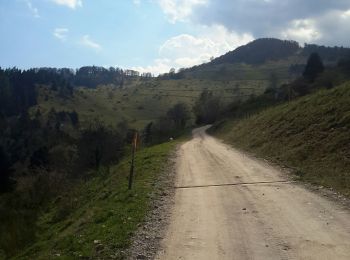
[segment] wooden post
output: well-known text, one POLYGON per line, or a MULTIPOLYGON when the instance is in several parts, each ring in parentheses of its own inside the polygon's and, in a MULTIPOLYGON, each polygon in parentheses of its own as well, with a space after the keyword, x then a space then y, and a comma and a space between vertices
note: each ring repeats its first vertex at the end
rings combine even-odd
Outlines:
POLYGON ((131 190, 132 188, 133 179, 134 171, 134 166, 135 154, 137 146, 138 138, 138 133, 135 131, 132 143, 132 153, 131 164, 129 178, 129 182, 128 189, 131 190))

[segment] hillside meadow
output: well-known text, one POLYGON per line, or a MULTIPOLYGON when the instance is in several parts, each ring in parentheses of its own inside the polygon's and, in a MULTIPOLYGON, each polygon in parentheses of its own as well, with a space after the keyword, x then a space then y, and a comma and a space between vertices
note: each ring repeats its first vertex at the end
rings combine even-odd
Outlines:
POLYGON ((248 151, 260 157, 267 158, 294 169, 295 174, 303 181, 308 181, 321 186, 331 187, 345 194, 350 196, 350 137, 349 133, 350 125, 350 81, 330 90, 321 90, 315 93, 298 99, 294 101, 269 108, 248 118, 235 120, 229 119, 215 125, 211 131, 216 136, 238 148, 248 151))

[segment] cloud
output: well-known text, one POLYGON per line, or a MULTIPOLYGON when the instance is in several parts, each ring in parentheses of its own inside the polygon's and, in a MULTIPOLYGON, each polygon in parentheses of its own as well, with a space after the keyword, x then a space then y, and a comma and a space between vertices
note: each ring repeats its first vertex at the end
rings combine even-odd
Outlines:
POLYGON ((320 43, 326 45, 347 45, 349 48, 349 43, 348 36, 350 33, 350 27, 348 26, 350 23, 350 10, 346 11, 330 11, 324 14, 310 19, 296 20, 292 21, 289 25, 287 29, 281 32, 281 36, 288 39, 295 39, 301 42, 309 42, 320 43))
POLYGON ((133 0, 134 5, 139 6, 140 6, 141 2, 141 0, 133 0))
POLYGON ((265 37, 275 37, 293 39, 303 42, 312 42, 322 44, 326 44, 337 45, 341 44, 350 45, 345 35, 349 34, 350 0, 274 0, 192 0, 188 1, 176 0, 158 0, 164 12, 172 22, 183 21, 188 21, 202 25, 210 26, 220 24, 230 31, 234 31, 241 34, 248 33, 252 35, 256 38, 265 37))
POLYGON ((27 5, 27 6, 32 13, 35 18, 40 18, 39 12, 37 8, 32 5, 31 1, 27 0, 25 1, 27 5))
POLYGON ((324 14, 314 18, 314 22, 316 31, 320 34, 320 38, 315 41, 327 45, 341 45, 345 46, 350 47, 349 37, 350 33, 350 14, 349 10, 345 11, 333 10, 335 11, 330 11, 324 14))
POLYGON ((91 48, 97 51, 103 50, 102 49, 101 45, 92 40, 89 35, 84 35, 81 40, 80 43, 80 44, 85 46, 89 48, 91 48))
POLYGON ((177 68, 185 68, 200 64, 209 61, 211 57, 216 57, 236 48, 237 47, 247 43, 254 38, 248 34, 240 34, 228 31, 225 27, 217 25, 208 27, 204 26, 200 27, 198 35, 182 34, 178 35, 169 39, 162 44, 159 49, 159 57, 155 60, 153 65, 144 68, 138 67, 137 69, 142 72, 151 72, 155 74, 168 72, 172 67, 177 68))
POLYGON ((340 16, 344 19, 346 19, 350 17, 350 9, 346 11, 340 16))
POLYGON ((56 28, 53 33, 54 37, 55 37, 60 40, 62 41, 66 41, 68 32, 69 32, 69 29, 65 28, 56 28))
POLYGON ((141 66, 138 66, 132 67, 132 69, 140 72, 141 73, 145 72, 149 72, 155 75, 157 75, 161 73, 169 72, 170 68, 172 68, 172 61, 168 59, 164 58, 163 59, 159 58, 159 59, 154 60, 153 64, 145 67, 141 66))
POLYGON ((290 39, 295 40, 302 43, 305 42, 315 42, 322 37, 322 33, 318 30, 317 25, 315 20, 311 19, 302 19, 300 20, 294 20, 290 22, 287 29, 281 31, 280 36, 285 39, 290 39))
POLYGON ((72 9, 76 9, 78 7, 82 7, 82 0, 51 0, 54 2, 59 5, 67 6, 68 7, 72 9))
POLYGON ((193 8, 199 5, 206 5, 208 0, 158 0, 158 2, 163 11, 167 16, 169 20, 171 23, 175 23, 177 21, 186 21, 187 19, 192 13, 193 8))
POLYGON ((332 10, 346 10, 350 8, 350 2, 347 0, 307 0, 271 0, 267 1, 257 0, 211 0, 206 6, 197 6, 193 13, 196 19, 202 23, 206 24, 219 23, 232 30, 239 31, 250 32, 256 34, 266 34, 272 29, 285 28, 292 20, 299 20, 308 19, 322 15, 332 10))

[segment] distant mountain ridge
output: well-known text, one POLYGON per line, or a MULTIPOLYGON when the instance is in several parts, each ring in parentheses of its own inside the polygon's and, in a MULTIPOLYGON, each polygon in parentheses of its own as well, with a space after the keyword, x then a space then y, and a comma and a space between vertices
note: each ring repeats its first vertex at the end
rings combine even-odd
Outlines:
POLYGON ((213 79, 261 79, 263 74, 268 75, 275 73, 280 74, 279 78, 290 78, 301 74, 303 70, 307 60, 311 53, 317 52, 320 56, 326 66, 333 66, 342 60, 350 60, 350 48, 342 47, 329 47, 306 43, 304 47, 300 46, 298 42, 290 40, 282 40, 274 38, 261 38, 239 47, 234 50, 214 59, 209 62, 194 66, 190 68, 180 69, 178 73, 172 75, 171 73, 162 75, 164 79, 170 78, 173 79, 190 78, 213 79), (251 77, 253 72, 259 73, 260 77, 251 77))
POLYGON ((272 38, 261 38, 239 47, 207 63, 213 65, 228 63, 228 64, 237 63, 244 63, 253 65, 256 64, 261 64, 270 60, 278 60, 287 58, 293 55, 308 57, 311 53, 316 52, 320 55, 323 60, 335 62, 344 57, 350 57, 350 48, 338 47, 329 47, 312 44, 307 44, 303 47, 300 46, 298 42, 290 40, 283 40, 272 38))
POLYGON ((292 41, 282 40, 271 38, 261 38, 253 41, 245 45, 239 47, 234 50, 227 53, 213 60, 209 63, 214 65, 226 63, 236 63, 257 64, 261 64, 269 60, 277 60, 285 58, 295 54, 301 49, 299 45, 296 41, 292 41))

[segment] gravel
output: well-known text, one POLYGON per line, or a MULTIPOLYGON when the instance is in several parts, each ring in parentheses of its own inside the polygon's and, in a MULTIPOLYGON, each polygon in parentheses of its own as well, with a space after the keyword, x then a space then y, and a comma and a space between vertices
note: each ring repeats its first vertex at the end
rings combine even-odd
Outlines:
POLYGON ((132 239, 132 246, 127 250, 128 259, 154 259, 155 256, 166 231, 169 221, 171 213, 171 209, 174 204, 174 198, 175 190, 174 188, 176 171, 175 170, 175 166, 176 152, 173 152, 169 159, 168 165, 156 181, 153 194, 151 194, 151 202, 150 207, 151 209, 144 222, 140 224, 132 239))

